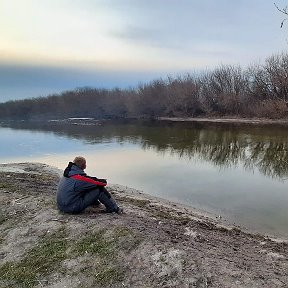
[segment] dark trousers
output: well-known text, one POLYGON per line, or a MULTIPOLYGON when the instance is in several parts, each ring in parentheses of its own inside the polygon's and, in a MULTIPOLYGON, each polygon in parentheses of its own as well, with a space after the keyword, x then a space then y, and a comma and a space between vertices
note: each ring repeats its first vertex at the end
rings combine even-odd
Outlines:
POLYGON ((118 210, 118 207, 115 201, 107 190, 103 187, 99 188, 83 193, 82 197, 78 201, 77 205, 74 206, 73 213, 79 213, 89 206, 94 205, 92 204, 97 203, 97 200, 101 202, 106 208, 107 212, 113 212, 118 210))

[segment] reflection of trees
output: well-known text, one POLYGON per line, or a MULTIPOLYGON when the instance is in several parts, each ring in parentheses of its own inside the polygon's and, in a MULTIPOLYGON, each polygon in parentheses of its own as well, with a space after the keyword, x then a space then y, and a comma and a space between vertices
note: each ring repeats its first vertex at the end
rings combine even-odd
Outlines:
POLYGON ((73 125, 65 123, 41 123, 15 122, 9 126, 16 129, 23 129, 52 132, 56 134, 74 139, 79 139, 84 141, 88 144, 94 144, 109 141, 114 141, 119 143, 123 143, 127 142, 141 145, 143 149, 152 149, 162 154, 169 153, 185 159, 189 159, 196 158, 214 163, 214 165, 221 167, 228 167, 242 163, 245 169, 257 169, 266 176, 281 178, 286 178, 288 175, 288 143, 285 127, 277 126, 272 128, 268 126, 261 127, 257 126, 209 123, 178 123, 142 121, 144 122, 123 121, 119 123, 109 121, 105 122, 97 122, 92 125, 73 125))
POLYGON ((274 177, 278 177, 282 178, 287 177, 288 173, 288 142, 274 142, 270 141, 265 143, 252 143, 250 147, 250 157, 246 159, 245 163, 244 163, 246 167, 257 167, 262 174, 274 177))

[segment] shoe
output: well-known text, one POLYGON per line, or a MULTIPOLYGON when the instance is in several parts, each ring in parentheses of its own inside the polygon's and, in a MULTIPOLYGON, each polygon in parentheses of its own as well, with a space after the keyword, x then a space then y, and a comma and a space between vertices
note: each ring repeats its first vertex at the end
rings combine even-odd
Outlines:
POLYGON ((124 209, 119 207, 118 208, 116 211, 117 214, 123 214, 124 213, 124 209))
POLYGON ((123 214, 124 212, 123 208, 118 207, 116 210, 110 210, 104 209, 106 210, 100 210, 100 213, 112 213, 123 214))

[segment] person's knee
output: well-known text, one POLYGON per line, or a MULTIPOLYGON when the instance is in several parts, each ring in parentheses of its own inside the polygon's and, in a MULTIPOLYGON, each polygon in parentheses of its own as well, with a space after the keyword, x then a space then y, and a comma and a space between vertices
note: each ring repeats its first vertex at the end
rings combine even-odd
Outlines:
POLYGON ((101 187, 100 190, 100 195, 102 193, 110 199, 111 198, 111 194, 107 191, 108 190, 103 187, 101 187))

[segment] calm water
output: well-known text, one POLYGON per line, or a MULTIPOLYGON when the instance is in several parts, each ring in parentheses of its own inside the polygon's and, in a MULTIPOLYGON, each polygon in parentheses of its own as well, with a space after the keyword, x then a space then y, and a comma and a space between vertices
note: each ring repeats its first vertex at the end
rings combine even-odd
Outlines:
POLYGON ((88 163, 87 173, 102 178, 108 178, 110 183, 116 183, 142 190, 146 193, 189 205, 221 216, 231 222, 262 232, 280 236, 288 236, 288 145, 287 128, 279 126, 258 126, 221 124, 153 122, 130 122, 119 123, 107 122, 96 125, 74 125, 54 122, 33 124, 24 122, 0 126, 1 139, 0 150, 1 163, 7 163, 28 161, 35 162, 43 162, 63 169, 77 155, 86 156, 88 163))

